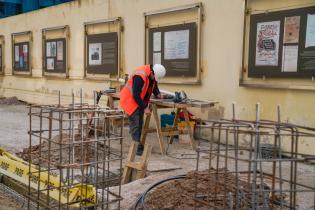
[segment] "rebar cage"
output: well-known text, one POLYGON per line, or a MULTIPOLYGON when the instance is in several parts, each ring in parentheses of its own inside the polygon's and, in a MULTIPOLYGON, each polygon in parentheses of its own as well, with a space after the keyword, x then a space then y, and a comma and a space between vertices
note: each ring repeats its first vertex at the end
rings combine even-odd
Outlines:
POLYGON ((101 108, 97 105, 79 104, 72 104, 68 105, 30 106, 29 110, 30 132, 29 130, 30 144, 28 155, 29 169, 29 183, 28 188, 29 206, 35 204, 37 208, 50 209, 120 209, 121 192, 120 181, 121 180, 123 127, 123 119, 124 115, 122 111, 105 108, 101 108), (114 185, 119 186, 113 190, 109 187, 114 185))
POLYGON ((200 129, 204 127, 211 129, 210 138, 206 146, 199 146, 197 153, 197 160, 195 184, 195 209, 216 209, 220 210, 225 209, 235 210, 242 209, 258 210, 283 209, 302 209, 306 210, 315 209, 315 166, 310 164, 302 164, 302 162, 314 160, 314 155, 306 154, 302 154, 299 150, 298 146, 301 141, 315 141, 315 129, 286 123, 280 121, 280 108, 278 107, 277 111, 278 121, 259 120, 259 106, 257 103, 256 108, 256 121, 250 121, 235 119, 235 108, 233 104, 233 118, 230 120, 213 120, 199 125, 200 129), (200 170, 201 159, 209 159, 208 165, 206 170, 200 170))

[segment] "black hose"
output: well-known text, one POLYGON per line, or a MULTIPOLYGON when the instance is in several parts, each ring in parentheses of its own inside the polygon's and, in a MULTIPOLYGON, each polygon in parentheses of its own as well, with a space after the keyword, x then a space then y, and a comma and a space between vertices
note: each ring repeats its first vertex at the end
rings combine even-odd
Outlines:
POLYGON ((143 209, 145 210, 149 210, 145 207, 144 200, 145 202, 145 198, 148 192, 159 185, 165 183, 165 182, 177 179, 182 179, 186 177, 186 175, 177 175, 179 176, 174 176, 160 181, 155 183, 152 185, 146 190, 137 198, 136 202, 133 207, 132 210, 137 210, 137 209, 139 205, 140 204, 141 204, 143 209))

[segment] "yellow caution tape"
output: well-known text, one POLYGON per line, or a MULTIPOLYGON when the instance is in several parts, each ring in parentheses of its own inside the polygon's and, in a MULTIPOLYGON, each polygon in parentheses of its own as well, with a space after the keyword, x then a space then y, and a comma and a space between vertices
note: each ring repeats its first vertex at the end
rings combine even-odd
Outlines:
POLYGON ((48 195, 48 188, 54 188, 49 190, 49 196, 57 201, 59 201, 63 204, 70 204, 70 207, 80 207, 80 203, 84 206, 90 206, 96 203, 96 190, 94 186, 90 185, 84 185, 79 183, 75 183, 74 186, 67 186, 67 183, 63 183, 58 175, 51 172, 48 177, 48 171, 41 171, 39 174, 39 171, 35 165, 29 166, 29 163, 19 158, 8 153, 2 149, 0 149, 0 173, 1 173, 15 180, 28 186, 30 182, 31 188, 38 189, 38 184, 40 190, 44 190, 41 192, 48 195))

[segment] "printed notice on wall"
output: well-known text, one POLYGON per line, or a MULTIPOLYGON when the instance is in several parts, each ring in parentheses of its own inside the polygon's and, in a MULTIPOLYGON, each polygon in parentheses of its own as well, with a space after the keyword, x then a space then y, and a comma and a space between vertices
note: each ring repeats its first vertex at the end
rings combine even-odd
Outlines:
POLYGON ((314 47, 315 45, 315 14, 309 14, 308 13, 307 18, 306 35, 305 48, 310 47, 314 47))
POLYGON ((55 65, 54 62, 54 58, 48 58, 47 61, 47 70, 54 70, 55 65))
POLYGON ((274 21, 270 22, 262 22, 257 24, 256 48, 256 54, 255 65, 258 66, 278 66, 278 61, 279 41, 280 25, 280 21, 274 21))
POLYGON ((23 54, 24 62, 27 62, 28 60, 28 45, 24 44, 26 45, 23 45, 23 54))
POLYGON ((164 58, 165 60, 182 59, 188 59, 189 55, 189 30, 178 30, 180 31, 175 31, 165 32, 164 35, 164 58))
POLYGON ((52 57, 56 57, 56 42, 51 42, 50 49, 50 53, 52 57))
POLYGON ((47 57, 51 57, 51 42, 47 42, 46 45, 46 55, 47 57))
POLYGON ((103 42, 102 45, 102 53, 101 55, 102 59, 101 64, 115 64, 116 60, 115 61, 116 56, 116 52, 115 47, 116 47, 115 42, 103 42))
POLYGON ((161 32, 156 32, 154 33, 153 34, 153 51, 161 51, 161 32))
POLYGON ((299 39, 300 23, 300 16, 294 16, 292 17, 285 17, 284 30, 284 38, 283 43, 298 43, 299 39))
POLYGON ((89 65, 101 65, 102 63, 102 43, 90 43, 89 46, 89 65))
POLYGON ((15 62, 19 62, 19 47, 17 44, 15 47, 14 53, 15 51, 15 62))
POLYGON ((153 64, 161 64, 161 53, 153 53, 153 64))
POLYGON ((46 57, 55 57, 56 55, 56 42, 47 42, 46 45, 46 57))
POLYGON ((298 56, 298 45, 290 45, 288 46, 283 46, 282 64, 282 72, 297 72, 298 56))
POLYGON ((57 59, 58 61, 62 61, 63 59, 63 41, 58 41, 57 44, 57 59))

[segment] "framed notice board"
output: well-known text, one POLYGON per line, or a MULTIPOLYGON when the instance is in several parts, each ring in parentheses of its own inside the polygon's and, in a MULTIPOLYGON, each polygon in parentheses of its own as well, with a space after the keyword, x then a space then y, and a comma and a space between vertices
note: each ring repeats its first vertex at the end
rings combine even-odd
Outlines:
POLYGON ((14 71, 25 72, 29 72, 30 70, 30 55, 29 42, 23 42, 19 43, 14 43, 13 48, 13 67, 14 71))
POLYGON ((249 48, 248 69, 249 67, 248 76, 251 77, 272 77, 295 78, 305 78, 315 76, 315 7, 308 7, 303 8, 251 15, 250 20, 249 48))
POLYGON ((87 40, 86 53, 86 69, 88 74, 103 74, 118 75, 118 32, 111 32, 109 33, 93 34, 85 36, 87 40))
POLYGON ((167 70, 166 76, 172 77, 177 76, 183 76, 192 77, 197 75, 197 23, 187 23, 185 24, 173 25, 162 27, 150 28, 149 33, 149 62, 153 64, 158 63, 164 65, 167 70))
POLYGON ((64 38, 61 38, 57 39, 49 39, 45 40, 44 55, 44 62, 45 64, 44 69, 45 73, 66 73, 67 67, 66 63, 67 63, 66 39, 64 38))

